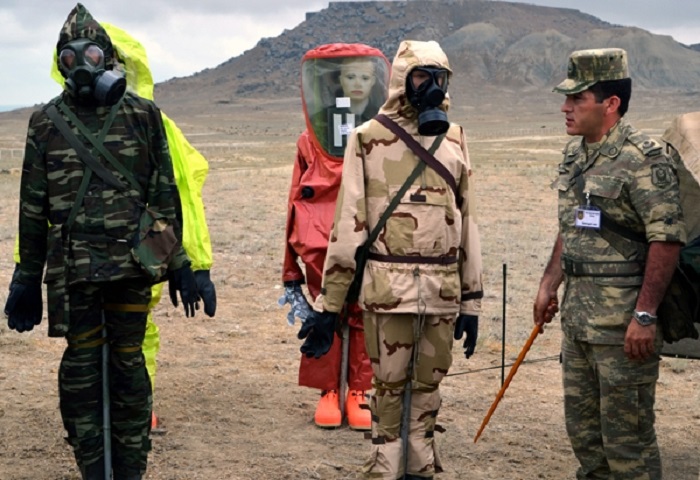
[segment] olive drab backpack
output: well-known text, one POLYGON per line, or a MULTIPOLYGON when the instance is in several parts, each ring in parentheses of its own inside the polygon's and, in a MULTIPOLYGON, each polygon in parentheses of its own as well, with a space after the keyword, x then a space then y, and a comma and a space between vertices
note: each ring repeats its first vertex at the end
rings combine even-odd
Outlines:
POLYGON ((673 343, 686 338, 698 339, 699 335, 695 324, 700 322, 700 236, 684 246, 681 252, 679 262, 662 302, 659 306, 657 312, 663 333, 665 343, 673 343))

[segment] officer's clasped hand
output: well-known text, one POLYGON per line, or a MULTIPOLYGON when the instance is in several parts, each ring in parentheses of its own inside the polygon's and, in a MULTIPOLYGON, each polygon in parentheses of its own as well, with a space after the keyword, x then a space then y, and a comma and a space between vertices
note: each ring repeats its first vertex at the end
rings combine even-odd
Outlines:
POLYGON ((180 268, 169 272, 169 295, 174 306, 178 307, 177 293, 179 290, 181 299, 184 308, 186 317, 194 317, 195 311, 199 309, 199 296, 197 292, 197 286, 195 277, 189 264, 187 264, 180 268))
POLYGON ((216 310, 217 303, 215 286, 214 285, 210 278, 210 270, 196 270, 194 274, 196 282, 197 291, 204 305, 204 313, 210 317, 214 317, 216 310))
POLYGON ((468 360, 474 353, 478 336, 478 316, 472 315, 460 314, 456 321, 454 333, 454 340, 460 340, 465 333, 466 337, 463 344, 463 348, 465 349, 465 356, 468 360))
POLYGON ((8 327, 19 332, 31 331, 35 326, 41 323, 43 312, 43 307, 41 285, 40 281, 25 284, 19 283, 19 266, 17 263, 9 288, 9 292, 4 312, 8 320, 8 327))
POLYGON ((315 311, 311 311, 306 320, 302 325, 298 333, 298 339, 306 339, 299 350, 308 357, 313 357, 317 359, 326 354, 330 349, 332 345, 335 332, 338 315, 337 313, 325 312, 320 313, 315 311))
POLYGON ((299 318, 303 324, 312 311, 305 296, 301 288, 301 281, 291 281, 289 282, 285 282, 285 288, 284 293, 278 300, 278 305, 281 307, 288 303, 290 306, 290 310, 287 315, 287 322, 289 326, 293 326, 295 323, 295 318, 299 318))

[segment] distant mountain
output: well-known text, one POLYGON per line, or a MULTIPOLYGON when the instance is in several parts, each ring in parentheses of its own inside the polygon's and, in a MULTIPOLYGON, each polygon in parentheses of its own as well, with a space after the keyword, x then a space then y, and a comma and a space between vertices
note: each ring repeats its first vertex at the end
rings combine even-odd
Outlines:
POLYGON ((451 88, 464 91, 474 85, 488 85, 521 88, 548 88, 566 76, 566 56, 575 49, 617 46, 629 51, 631 72, 637 88, 697 90, 700 76, 700 45, 684 46, 668 36, 656 35, 635 27, 620 27, 573 9, 542 7, 529 4, 482 0, 434 0, 418 1, 331 2, 324 10, 308 13, 304 22, 274 38, 264 38, 253 48, 217 66, 184 78, 173 79, 155 86, 158 104, 191 102, 201 104, 232 103, 243 97, 260 97, 279 98, 299 95, 300 60, 306 51, 320 44, 336 42, 361 42, 380 48, 391 61, 401 39, 438 40, 448 55, 456 77, 451 88))
POLYGON ((0 112, 12 111, 13 110, 25 107, 25 105, 0 105, 0 112))

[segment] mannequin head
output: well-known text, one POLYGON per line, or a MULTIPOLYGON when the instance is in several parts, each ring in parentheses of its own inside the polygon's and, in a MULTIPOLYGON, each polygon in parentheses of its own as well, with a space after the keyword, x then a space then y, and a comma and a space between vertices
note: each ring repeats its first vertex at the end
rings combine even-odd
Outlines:
POLYGON ((343 95, 350 98, 351 104, 350 110, 354 113, 362 113, 369 102, 369 98, 376 81, 375 67, 374 62, 369 58, 355 57, 346 59, 340 65, 340 75, 339 80, 343 91, 343 95))

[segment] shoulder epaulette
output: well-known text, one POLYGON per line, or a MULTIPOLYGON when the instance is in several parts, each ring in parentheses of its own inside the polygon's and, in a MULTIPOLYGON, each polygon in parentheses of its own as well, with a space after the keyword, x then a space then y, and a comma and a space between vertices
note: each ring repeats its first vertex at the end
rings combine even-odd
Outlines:
POLYGON ((662 152, 662 145, 651 137, 641 131, 635 130, 627 138, 630 142, 638 148, 645 156, 649 157, 657 155, 662 152))

